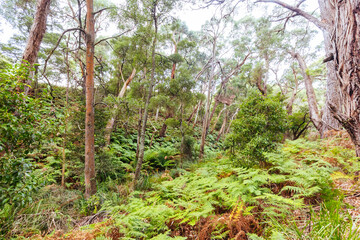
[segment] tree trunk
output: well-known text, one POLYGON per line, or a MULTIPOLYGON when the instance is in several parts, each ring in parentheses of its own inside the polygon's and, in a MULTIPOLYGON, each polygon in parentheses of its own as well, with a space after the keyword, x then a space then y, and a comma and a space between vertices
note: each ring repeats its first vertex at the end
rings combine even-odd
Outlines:
POLYGON ((137 180, 139 179, 143 161, 145 148, 145 137, 146 127, 148 115, 148 109, 150 101, 150 100, 152 96, 153 87, 155 83, 155 70, 156 66, 155 57, 155 52, 157 40, 158 25, 157 18, 157 12, 156 14, 157 6, 157 1, 153 2, 152 15, 152 19, 153 17, 155 31, 154 32, 154 37, 152 47, 152 66, 151 77, 147 98, 145 104, 141 131, 139 149, 139 155, 136 167, 134 180, 133 185, 134 189, 136 186, 137 180))
POLYGON ((94 25, 93 0, 86 0, 87 10, 87 14, 86 21, 87 19, 86 30, 86 105, 85 128, 85 198, 88 198, 92 195, 96 193, 95 165, 94 154, 95 154, 94 145, 94 50, 95 32, 94 25))
MULTIPOLYGON (((340 108, 346 104, 346 100, 342 98, 345 96, 341 94, 339 81, 338 80, 337 73, 335 65, 335 61, 326 61, 327 73, 327 77, 326 100, 325 105, 323 109, 322 119, 324 124, 323 132, 333 129, 341 129, 341 124, 334 117, 330 110, 330 106, 331 104, 338 108, 340 108)), ((337 11, 329 0, 320 0, 318 1, 320 9, 322 22, 326 23, 327 29, 322 31, 323 33, 325 48, 326 55, 329 56, 333 55, 337 51, 335 45, 332 40, 333 28, 335 25, 335 16, 337 11)), ((343 16, 343 20, 347 21, 347 16, 343 16)))
MULTIPOLYGON (((30 68, 32 68, 37 58, 41 43, 46 31, 46 25, 48 13, 49 13, 51 0, 37 0, 37 9, 35 15, 34 21, 32 26, 30 32, 25 49, 23 54, 22 59, 24 63, 28 63, 30 68)), ((25 94, 27 94, 30 88, 25 87, 25 94)), ((27 83, 29 86, 30 82, 30 79, 27 83)), ((25 79, 22 80, 25 81, 25 79)))
POLYGON ((300 67, 301 73, 304 79, 305 83, 306 93, 308 101, 308 105, 310 114, 310 118, 315 127, 319 132, 321 137, 323 137, 323 125, 322 120, 319 113, 318 106, 314 89, 313 89, 311 76, 305 71, 307 71, 307 67, 305 62, 303 58, 299 54, 292 52, 291 53, 292 57, 296 59, 297 59, 298 62, 300 67))
POLYGON ((215 67, 216 61, 215 57, 216 51, 216 37, 214 37, 213 40, 212 59, 211 69, 209 81, 208 86, 208 91, 205 109, 205 115, 203 120, 203 124, 201 140, 200 149, 200 158, 203 158, 204 153, 204 149, 205 145, 206 137, 208 129, 208 123, 210 107, 211 97, 211 89, 214 76, 215 67))
POLYGON ((212 133, 214 131, 218 121, 223 111, 226 110, 226 105, 225 103, 223 108, 219 113, 215 121, 210 133, 212 133))
POLYGON ((298 84, 297 74, 294 67, 291 67, 292 69, 295 81, 295 87, 292 92, 292 95, 288 102, 288 104, 286 106, 287 113, 288 115, 292 115, 293 109, 293 104, 296 98, 296 97, 298 90, 299 82, 298 84))
POLYGON ((211 123, 211 121, 215 113, 217 107, 219 103, 219 102, 216 97, 215 100, 212 112, 211 112, 208 122, 207 128, 209 128, 209 127, 211 123))
POLYGON ((134 68, 131 75, 129 77, 124 84, 118 95, 116 99, 116 102, 112 109, 110 114, 110 118, 106 126, 105 133, 105 147, 109 145, 110 144, 111 134, 112 133, 118 112, 119 105, 120 99, 124 97, 127 87, 130 84, 134 77, 136 72, 136 69, 134 68))
POLYGON ((347 1, 338 1, 332 5, 327 1, 323 4, 323 8, 330 9, 335 21, 331 28, 332 35, 331 42, 334 49, 337 49, 333 53, 334 59, 332 63, 336 73, 339 88, 333 90, 340 92, 344 103, 342 106, 337 104, 336 99, 333 101, 329 99, 330 110, 333 115, 348 132, 355 146, 357 156, 360 157, 360 118, 359 120, 360 105, 360 29, 359 25, 360 21, 360 0, 349 0, 347 1))
MULTIPOLYGON (((166 123, 164 122, 161 129, 159 133, 159 137, 165 137, 166 133, 167 127, 166 123)), ((173 113, 171 112, 165 117, 165 122, 168 118, 172 118, 173 117, 173 113)))
POLYGON ((219 131, 218 135, 216 139, 216 141, 219 141, 220 137, 221 137, 225 130, 227 120, 228 114, 228 109, 227 111, 226 109, 225 114, 222 125, 219 131))
MULTIPOLYGON (((66 142, 67 132, 68 112, 68 107, 69 93, 70 73, 70 68, 68 59, 69 55, 69 51, 67 50, 66 52, 65 60, 67 68, 67 76, 66 95, 65 111, 64 128, 63 147, 62 155, 63 159, 62 168, 62 174, 61 185, 64 189, 65 187, 65 180, 66 160, 66 142)), ((68 39, 67 45, 67 49, 68 49, 69 44, 69 40, 68 39)))
POLYGON ((30 31, 26 46, 22 59, 28 62, 30 64, 31 68, 35 62, 37 58, 38 53, 40 49, 40 45, 45 34, 46 30, 46 24, 48 13, 49 13, 51 0, 38 0, 37 3, 37 9, 35 15, 34 21, 30 31))
POLYGON ((196 107, 194 107, 192 112, 190 116, 189 116, 187 120, 188 122, 189 123, 190 123, 194 115, 197 111, 197 110, 199 107, 201 103, 201 101, 199 101, 199 103, 194 106, 196 107))
POLYGON ((229 122, 229 125, 225 133, 226 134, 228 134, 230 130, 232 123, 237 114, 239 110, 239 108, 237 108, 235 112, 231 118, 229 122))
POLYGON ((137 135, 137 144, 136 155, 136 159, 138 159, 139 153, 140 137, 141 133, 142 119, 142 108, 139 109, 139 115, 138 126, 137 130, 138 128, 137 135))
POLYGON ((156 112, 155 118, 155 122, 159 121, 158 120, 160 108, 158 105, 156 112))
POLYGON ((198 108, 197 108, 194 121, 192 128, 194 128, 196 125, 198 119, 199 111, 201 107, 202 103, 202 101, 201 101, 198 108))

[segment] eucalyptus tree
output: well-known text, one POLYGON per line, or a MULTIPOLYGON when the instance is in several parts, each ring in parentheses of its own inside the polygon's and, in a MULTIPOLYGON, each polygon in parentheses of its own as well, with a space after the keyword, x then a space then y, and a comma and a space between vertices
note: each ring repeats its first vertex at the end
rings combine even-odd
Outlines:
POLYGON ((132 3, 137 8, 134 10, 139 11, 141 7, 143 16, 152 23, 153 27, 153 31, 151 51, 151 60, 152 64, 151 69, 151 74, 147 96, 145 102, 144 111, 141 130, 140 135, 139 150, 139 154, 136 167, 134 181, 134 188, 136 185, 136 183, 139 178, 142 165, 144 157, 145 145, 145 137, 146 127, 148 116, 149 106, 152 95, 153 88, 155 84, 155 78, 156 64, 155 57, 158 37, 158 33, 159 25, 162 24, 170 12, 176 5, 177 1, 173 0, 155 0, 151 1, 147 0, 139 0, 132 3))
MULTIPOLYGON (((162 45, 167 47, 165 51, 170 48, 171 50, 171 55, 167 56, 167 58, 171 64, 171 72, 168 77, 166 77, 157 90, 156 103, 158 110, 160 110, 160 106, 165 109, 165 120, 174 116, 177 105, 174 100, 180 97, 180 94, 174 94, 175 92, 171 90, 171 83, 173 83, 176 78, 181 77, 184 71, 180 72, 176 69, 180 66, 183 66, 183 71, 185 65, 188 70, 188 74, 194 73, 197 67, 195 61, 197 60, 195 55, 197 54, 198 50, 196 46, 196 41, 197 37, 196 33, 189 31, 186 24, 177 19, 173 19, 171 22, 163 27, 163 32, 162 45)), ((166 132, 167 127, 166 120, 159 132, 159 137, 164 137, 166 132)))
POLYGON ((210 112, 211 98, 212 90, 215 85, 215 78, 216 74, 215 71, 217 67, 217 57, 219 52, 219 48, 221 37, 224 33, 228 23, 229 15, 225 13, 225 11, 221 9, 219 16, 214 16, 203 26, 202 31, 204 35, 204 39, 209 45, 209 56, 210 54, 209 66, 210 68, 208 74, 207 90, 205 108, 205 114, 203 119, 202 128, 201 140, 200 147, 200 158, 202 158, 204 154, 204 150, 206 138, 208 132, 210 112))

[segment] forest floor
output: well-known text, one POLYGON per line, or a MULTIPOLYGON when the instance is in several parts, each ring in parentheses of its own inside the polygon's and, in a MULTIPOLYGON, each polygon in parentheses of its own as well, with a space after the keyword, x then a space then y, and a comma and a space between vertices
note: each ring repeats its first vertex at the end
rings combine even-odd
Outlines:
POLYGON ((220 153, 215 153, 199 163, 190 163, 182 168, 175 168, 156 173, 149 178, 147 186, 134 192, 130 192, 128 184, 113 187, 111 192, 100 192, 85 203, 85 208, 91 208, 91 212, 79 213, 78 201, 83 201, 78 192, 70 191, 65 192, 55 185, 47 187, 49 199, 43 201, 52 201, 56 208, 38 204, 37 210, 27 216, 19 215, 17 221, 18 226, 27 221, 35 220, 46 226, 47 231, 37 234, 28 229, 26 233, 19 233, 17 238, 44 239, 52 240, 59 239, 96 239, 100 240, 111 239, 239 239, 360 239, 359 223, 360 209, 360 185, 357 178, 360 167, 349 140, 345 133, 330 133, 325 140, 307 140, 287 141, 278 152, 267 155, 267 164, 262 167, 255 165, 251 167, 244 167, 220 153), (41 215, 41 220, 35 219, 41 215))

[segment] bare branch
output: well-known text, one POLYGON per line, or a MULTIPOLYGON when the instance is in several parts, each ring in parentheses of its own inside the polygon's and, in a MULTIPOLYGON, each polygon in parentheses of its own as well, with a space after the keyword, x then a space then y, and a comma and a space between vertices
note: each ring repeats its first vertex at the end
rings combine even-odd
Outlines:
POLYGON ((95 43, 94 46, 95 46, 104 41, 108 41, 107 40, 120 37, 125 34, 131 31, 133 29, 130 29, 120 34, 110 37, 102 39, 95 43))
POLYGON ((44 68, 42 73, 44 76, 45 70, 46 72, 47 63, 52 55, 55 51, 59 45, 65 33, 72 31, 80 31, 84 33, 85 34, 86 34, 84 30, 80 28, 70 28, 72 29, 68 29, 63 32, 59 38, 55 46, 50 53, 46 59, 44 64, 44 68))
POLYGON ((323 30, 327 30, 328 26, 315 17, 308 13, 304 11, 297 7, 298 6, 303 2, 301 2, 296 6, 292 6, 281 1, 277 0, 258 0, 254 3, 274 3, 279 5, 300 15, 308 20, 314 24, 320 29, 323 30))
POLYGON ((93 15, 99 14, 100 13, 104 11, 104 10, 113 9, 115 8, 113 7, 107 7, 102 9, 101 9, 93 13, 93 15))

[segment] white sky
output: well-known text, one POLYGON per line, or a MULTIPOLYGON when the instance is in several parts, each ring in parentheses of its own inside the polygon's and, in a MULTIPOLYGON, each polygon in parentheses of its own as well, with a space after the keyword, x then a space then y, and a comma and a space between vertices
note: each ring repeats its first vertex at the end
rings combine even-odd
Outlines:
MULTIPOLYGON (((189 5, 185 5, 181 11, 175 13, 176 16, 186 23, 190 30, 196 31, 200 31, 203 24, 212 17, 215 11, 216 7, 214 6, 204 9, 198 9, 194 6, 187 4, 189 5)), ((13 34, 15 33, 15 29, 12 28, 11 25, 6 22, 6 20, 0 17, 0 36, 1 34, 0 42, 4 43, 8 41, 13 34)), ((307 0, 305 3, 308 5, 307 10, 310 11, 315 10, 318 6, 317 0, 307 0)), ((248 14, 246 8, 242 8, 238 7, 238 11, 235 17, 237 19, 243 17, 248 14)), ((253 11, 252 15, 260 15, 264 13, 257 7, 258 12, 253 11)), ((259 4, 257 5, 267 6, 270 8, 276 4, 265 3, 263 4, 259 4)), ((119 2, 115 0, 109 0, 115 2, 119 2)))

